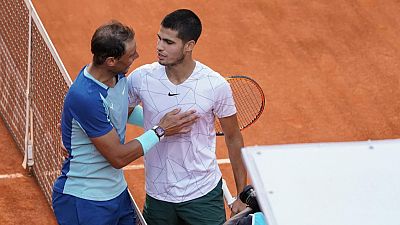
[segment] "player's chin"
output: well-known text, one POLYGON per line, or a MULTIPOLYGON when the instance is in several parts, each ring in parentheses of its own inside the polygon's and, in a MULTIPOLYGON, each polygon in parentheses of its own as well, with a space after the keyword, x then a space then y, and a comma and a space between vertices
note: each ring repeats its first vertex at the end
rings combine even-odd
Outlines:
POLYGON ((167 65, 165 61, 159 59, 158 62, 160 65, 166 66, 167 65))

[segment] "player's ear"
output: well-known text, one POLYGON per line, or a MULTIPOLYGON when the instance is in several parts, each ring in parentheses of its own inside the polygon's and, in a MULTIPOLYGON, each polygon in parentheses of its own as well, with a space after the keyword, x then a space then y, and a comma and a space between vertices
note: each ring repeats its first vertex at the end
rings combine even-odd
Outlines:
POLYGON ((185 48, 184 46, 185 50, 186 51, 192 51, 196 43, 194 40, 191 40, 185 43, 185 48))
POLYGON ((104 63, 106 64, 104 65, 110 66, 114 66, 116 64, 117 60, 113 57, 107 57, 104 63))

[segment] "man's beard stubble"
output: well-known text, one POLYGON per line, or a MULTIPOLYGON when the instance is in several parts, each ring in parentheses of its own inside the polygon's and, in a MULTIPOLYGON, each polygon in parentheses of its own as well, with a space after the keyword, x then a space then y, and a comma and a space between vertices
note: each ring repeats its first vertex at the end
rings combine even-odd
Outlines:
POLYGON ((171 67, 175 66, 182 63, 184 61, 185 57, 184 53, 183 55, 182 53, 181 57, 174 62, 172 63, 163 63, 159 62, 160 64, 161 65, 171 67))

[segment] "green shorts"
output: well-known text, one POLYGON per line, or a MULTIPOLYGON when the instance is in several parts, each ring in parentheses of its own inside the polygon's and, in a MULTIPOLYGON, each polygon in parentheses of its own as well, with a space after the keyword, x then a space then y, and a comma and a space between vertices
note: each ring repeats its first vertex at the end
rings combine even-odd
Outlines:
POLYGON ((158 200, 146 195, 145 205, 144 206, 143 215, 148 225, 218 225, 223 224, 226 220, 222 188, 222 181, 221 179, 217 186, 203 197, 180 203, 174 203, 158 200))

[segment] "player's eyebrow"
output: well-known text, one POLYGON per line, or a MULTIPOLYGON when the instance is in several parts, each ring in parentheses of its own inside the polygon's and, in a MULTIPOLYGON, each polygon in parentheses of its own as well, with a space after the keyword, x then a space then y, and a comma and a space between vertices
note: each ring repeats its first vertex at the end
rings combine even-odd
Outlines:
POLYGON ((172 40, 167 38, 163 38, 158 34, 157 33, 158 38, 163 41, 165 41, 169 43, 174 43, 176 42, 172 40))

